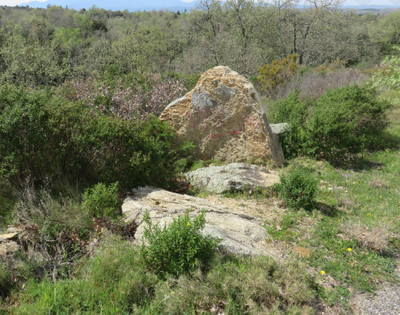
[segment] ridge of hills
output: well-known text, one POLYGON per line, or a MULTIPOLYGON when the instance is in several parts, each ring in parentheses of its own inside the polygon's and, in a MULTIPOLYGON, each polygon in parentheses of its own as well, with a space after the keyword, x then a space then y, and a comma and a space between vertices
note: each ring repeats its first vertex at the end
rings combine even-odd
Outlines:
POLYGON ((93 0, 80 1, 72 0, 73 1, 63 0, 49 0, 44 2, 34 1, 29 2, 21 4, 20 6, 25 6, 27 5, 32 8, 45 8, 49 5, 66 6, 71 9, 79 10, 83 8, 88 9, 94 5, 100 8, 103 8, 107 10, 111 10, 115 11, 120 10, 138 11, 142 11, 147 10, 147 11, 168 9, 172 11, 182 10, 186 9, 189 10, 195 8, 195 2, 188 3, 180 0, 154 0, 150 1, 142 0, 129 1, 121 0, 116 0, 111 2, 106 0, 96 0, 94 4, 93 0))
MULTIPOLYGON (((37 1, 32 1, 20 4, 19 6, 28 6, 32 8, 45 8, 49 5, 66 6, 71 9, 79 10, 83 8, 88 9, 94 5, 103 9, 116 11, 120 10, 137 11, 141 11, 162 10, 169 9, 170 11, 187 10, 195 8, 198 1, 187 2, 180 0, 151 0, 153 1, 139 0, 130 1, 122 0, 111 1, 101 0, 96 0, 96 4, 91 0, 79 1, 71 0, 48 0, 43 2, 37 1)), ((345 5, 341 8, 344 10, 369 10, 373 11, 386 10, 391 10, 400 8, 400 5, 381 5, 369 4, 367 5, 345 5)), ((302 8, 302 5, 298 5, 298 8, 302 8)))

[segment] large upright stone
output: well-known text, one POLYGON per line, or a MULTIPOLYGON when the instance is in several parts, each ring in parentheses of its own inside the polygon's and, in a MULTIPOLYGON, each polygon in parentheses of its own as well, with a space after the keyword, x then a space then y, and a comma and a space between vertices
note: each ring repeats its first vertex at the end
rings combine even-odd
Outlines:
POLYGON ((272 161, 278 166, 282 165, 284 161, 282 149, 276 136, 272 132, 266 117, 261 108, 258 95, 253 85, 245 78, 229 68, 224 66, 219 66, 205 72, 199 80, 195 88, 183 97, 169 104, 160 116, 161 120, 167 121, 176 129, 178 141, 192 141, 196 146, 194 157, 204 160, 216 159, 228 162, 250 162, 255 160, 272 161))

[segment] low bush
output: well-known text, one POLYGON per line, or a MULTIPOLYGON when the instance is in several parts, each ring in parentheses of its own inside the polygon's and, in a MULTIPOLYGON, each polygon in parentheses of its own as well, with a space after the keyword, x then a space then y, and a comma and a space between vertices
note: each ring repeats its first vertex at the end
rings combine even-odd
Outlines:
MULTIPOLYGON (((3 261, 0 261, 0 302, 8 296, 15 286, 16 283, 13 280, 10 272, 3 261)), ((0 308, 0 312, 1 314, 1 310, 0 308)))
POLYGON ((88 212, 92 216, 97 218, 110 217, 114 217, 116 216, 119 203, 118 193, 118 182, 108 185, 101 183, 97 184, 92 188, 88 188, 85 192, 83 196, 83 201, 82 205, 88 212))
POLYGON ((297 54, 293 54, 278 60, 273 60, 271 64, 266 64, 258 69, 259 74, 256 78, 255 83, 264 91, 269 93, 278 85, 287 82, 295 73, 298 70, 299 66, 296 62, 298 56, 297 54))
POLYGON ((183 216, 179 216, 168 226, 160 227, 160 225, 152 222, 148 214, 144 219, 147 224, 143 237, 143 243, 140 253, 145 264, 161 278, 166 278, 167 273, 177 277, 192 270, 197 266, 203 267, 207 267, 208 263, 212 257, 219 242, 209 237, 205 237, 199 232, 205 226, 205 211, 191 221, 189 211, 183 216))
POLYGON ((290 208, 297 209, 303 208, 308 209, 312 208, 315 202, 315 197, 318 190, 318 183, 313 175, 311 170, 304 167, 299 166, 294 168, 290 171, 286 173, 282 173, 280 176, 280 180, 279 195, 290 208))
POLYGON ((321 72, 318 67, 313 70, 308 68, 302 68, 286 82, 278 85, 269 91, 269 96, 275 100, 287 97, 290 94, 297 90, 300 91, 299 96, 300 100, 311 99, 317 99, 326 93, 330 89, 336 89, 354 84, 361 86, 367 81, 368 77, 367 75, 360 71, 355 69, 338 69, 334 71, 328 68, 321 72))
POLYGON ((391 106, 389 102, 377 100, 376 91, 363 87, 352 85, 329 91, 316 100, 308 100, 300 101, 299 96, 300 91, 295 91, 283 100, 278 102, 270 109, 269 116, 271 122, 287 122, 292 127, 280 138, 286 157, 290 158, 301 154, 326 159, 333 161, 348 154, 359 153, 366 149, 372 149, 382 146, 379 142, 388 123, 386 116, 386 112, 391 106))

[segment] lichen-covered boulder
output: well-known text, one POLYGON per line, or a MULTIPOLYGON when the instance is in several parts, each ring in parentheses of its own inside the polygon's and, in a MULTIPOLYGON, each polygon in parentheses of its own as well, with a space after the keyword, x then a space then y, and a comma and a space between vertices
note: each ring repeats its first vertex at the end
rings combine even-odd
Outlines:
POLYGON ((271 161, 278 166, 282 165, 284 161, 282 149, 276 136, 272 132, 266 117, 261 108, 258 94, 253 85, 245 78, 229 68, 224 66, 219 66, 209 70, 202 75, 195 88, 183 97, 169 104, 160 116, 161 120, 169 122, 177 132, 177 141, 192 141, 196 147, 194 154, 196 158, 203 160, 215 159, 232 163, 232 162, 271 161))
POLYGON ((244 163, 233 163, 223 166, 213 166, 201 168, 194 171, 189 172, 185 174, 186 179, 190 184, 203 190, 215 193, 222 193, 234 190, 241 190, 245 188, 253 188, 260 187, 264 188, 269 187, 280 182, 279 175, 263 167, 255 165, 251 165, 244 163))

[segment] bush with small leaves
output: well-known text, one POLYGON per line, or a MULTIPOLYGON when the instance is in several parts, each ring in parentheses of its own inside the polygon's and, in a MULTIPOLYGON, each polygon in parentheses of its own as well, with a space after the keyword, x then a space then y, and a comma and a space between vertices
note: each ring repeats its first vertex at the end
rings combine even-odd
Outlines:
POLYGON ((287 81, 294 75, 296 71, 299 67, 296 62, 298 55, 293 54, 278 60, 273 60, 271 64, 266 64, 258 69, 259 75, 256 79, 256 85, 259 85, 264 91, 268 91, 274 88, 274 87, 287 81))
POLYGON ((301 209, 299 208, 310 209, 314 205, 315 201, 315 196, 318 191, 318 183, 313 175, 311 170, 304 167, 300 167, 298 166, 288 172, 281 174, 280 179, 280 191, 279 195, 284 201, 286 205, 293 209, 301 209))
POLYGON ((114 217, 117 215, 117 211, 119 203, 118 193, 118 181, 113 184, 108 185, 101 183, 99 183, 92 188, 88 188, 84 193, 83 198, 84 200, 82 206, 93 216, 97 218, 110 217, 114 217))
POLYGON ((284 99, 275 103, 270 109, 269 114, 270 121, 275 123, 282 122, 287 122, 291 127, 280 139, 284 153, 287 158, 295 157, 301 154, 334 161, 346 155, 358 153, 366 149, 373 149, 383 145, 380 140, 388 124, 386 113, 391 106, 388 102, 379 100, 374 90, 356 85, 352 85, 330 90, 317 99, 309 99, 301 100, 299 96, 300 92, 297 90, 284 99))
POLYGON ((204 211, 191 221, 188 210, 185 215, 179 216, 168 226, 161 227, 159 224, 154 224, 147 213, 144 220, 147 224, 143 236, 143 243, 141 247, 140 253, 143 260, 149 269, 153 270, 160 278, 165 279, 168 273, 176 277, 193 270, 196 266, 207 267, 218 245, 218 241, 208 236, 206 237, 199 233, 205 224, 205 213, 204 211))

